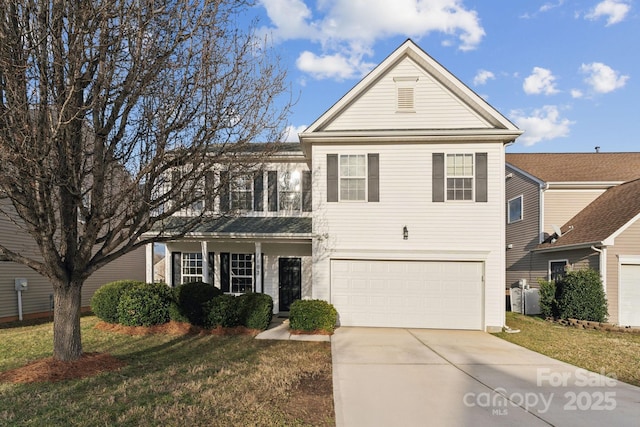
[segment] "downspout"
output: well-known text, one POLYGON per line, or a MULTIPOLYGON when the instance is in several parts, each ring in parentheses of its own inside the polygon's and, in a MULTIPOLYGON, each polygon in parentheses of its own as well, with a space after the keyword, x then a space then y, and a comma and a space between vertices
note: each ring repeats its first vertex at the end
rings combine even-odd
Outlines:
POLYGON ((591 249, 599 253, 599 266, 600 274, 602 279, 603 289, 605 297, 607 293, 607 289, 606 282, 607 284, 606 263, 606 259, 607 255, 606 246, 601 249, 594 247, 596 246, 592 244, 591 249))

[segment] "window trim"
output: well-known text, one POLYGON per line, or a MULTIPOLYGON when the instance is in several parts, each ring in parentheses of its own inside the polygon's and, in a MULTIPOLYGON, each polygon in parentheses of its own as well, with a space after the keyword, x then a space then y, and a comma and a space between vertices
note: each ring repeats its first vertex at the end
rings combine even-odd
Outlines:
POLYGON ((510 199, 507 202, 507 223, 509 224, 516 223, 522 221, 524 216, 523 213, 523 194, 520 194, 520 195, 510 199), (511 215, 511 211, 510 207, 512 202, 519 199, 520 199, 520 214, 518 219, 512 220, 511 215))
POLYGON ((368 159, 366 153, 361 153, 357 154, 338 154, 338 201, 348 203, 360 203, 368 201, 368 159), (361 180, 364 182, 364 194, 362 199, 346 199, 342 197, 342 179, 361 180), (361 176, 351 176, 343 177, 342 172, 342 159, 346 157, 362 157, 364 164, 364 174, 361 176))
POLYGON ((181 252, 180 277, 180 284, 192 282, 203 281, 204 275, 204 261, 202 252, 181 252), (185 265, 185 262, 189 263, 191 257, 195 257, 196 266, 185 265), (200 273, 185 273, 185 268, 190 269, 192 268, 197 270, 199 269, 200 273), (185 278, 189 278, 193 280, 185 280, 185 278), (198 263, 198 259, 199 257, 199 266, 198 263))
POLYGON ((277 202, 278 212, 298 213, 302 211, 302 207, 303 203, 302 198, 302 180, 303 172, 298 169, 288 170, 277 173, 277 202), (297 194, 298 198, 297 200, 298 204, 297 208, 283 208, 282 204, 285 199, 283 196, 288 194, 297 194), (283 191, 281 185, 288 174, 290 181, 294 174, 298 175, 297 185, 293 187, 298 189, 283 191))
MULTIPOLYGON (((256 284, 255 279, 255 253, 230 253, 229 258, 229 293, 234 294, 243 294, 249 292, 255 292, 255 288, 256 284), (250 275, 242 274, 242 275, 234 273, 234 265, 233 267, 234 258, 236 258, 236 262, 247 262, 246 258, 242 260, 238 259, 239 256, 246 257, 248 256, 251 264, 250 269, 251 273, 250 275), (251 290, 249 291, 241 292, 234 290, 234 286, 241 286, 238 284, 234 284, 234 279, 245 279, 250 277, 251 281, 251 290)), ((244 267, 245 271, 248 267, 244 267)))
POLYGON ((254 179, 253 175, 249 174, 240 174, 235 176, 230 180, 229 187, 229 203, 231 211, 248 212, 254 211, 255 208, 254 203, 254 196, 255 192, 254 183, 254 179), (248 199, 250 203, 251 207, 249 208, 239 208, 234 205, 234 193, 249 193, 248 199), (244 179, 248 182, 250 186, 250 190, 245 189, 243 190, 237 190, 237 180, 241 178, 244 179))
POLYGON ((477 178, 476 175, 476 153, 472 152, 453 153, 449 152, 444 154, 444 198, 446 202, 458 203, 460 202, 464 203, 475 202, 476 195, 476 191, 475 187, 477 178), (463 176, 454 175, 450 176, 448 170, 449 162, 449 158, 457 156, 470 156, 472 162, 471 166, 472 170, 470 175, 461 175, 463 176), (449 198, 449 179, 471 179, 471 186, 470 184, 471 195, 469 199, 462 198, 464 199, 449 198))
POLYGON ((556 259, 552 260, 548 260, 548 280, 551 281, 553 280, 551 276, 552 272, 551 265, 552 267, 552 263, 559 263, 563 262, 565 266, 565 273, 566 273, 569 263, 568 259, 556 259))

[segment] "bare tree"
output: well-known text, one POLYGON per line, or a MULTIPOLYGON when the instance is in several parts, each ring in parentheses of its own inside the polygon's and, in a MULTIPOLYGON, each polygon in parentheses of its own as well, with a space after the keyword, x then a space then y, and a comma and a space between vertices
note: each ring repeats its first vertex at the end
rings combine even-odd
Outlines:
MULTIPOLYGON (((271 48, 256 37, 256 22, 244 23, 243 14, 252 6, 250 1, 224 0, 0 0, 0 195, 3 215, 24 229, 36 241, 39 253, 30 255, 0 244, 0 255, 31 268, 52 281, 54 293, 54 358, 73 361, 82 355, 79 315, 82 284, 93 272, 117 258, 148 243, 163 240, 162 233, 151 237, 145 233, 152 229, 160 231, 170 216, 195 204, 201 197, 209 164, 225 163, 225 168, 243 170, 260 161, 260 155, 248 145, 255 141, 276 141, 280 137, 291 105, 288 101, 285 74, 271 48), (178 171, 180 180, 167 178, 178 171), (252 156, 238 154, 253 150, 252 156)), ((181 230, 172 230, 172 236, 183 234, 203 220, 202 214, 183 220, 181 230)), ((207 195, 215 194, 223 182, 206 179, 207 195)))

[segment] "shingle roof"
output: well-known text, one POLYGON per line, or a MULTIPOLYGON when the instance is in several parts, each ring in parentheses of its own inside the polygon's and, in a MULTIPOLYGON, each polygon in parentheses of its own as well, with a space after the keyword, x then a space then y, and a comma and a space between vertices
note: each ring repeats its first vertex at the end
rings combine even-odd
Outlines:
MULTIPOLYGON (((214 234, 232 234, 236 235, 241 234, 310 234, 312 231, 312 219, 308 217, 219 217, 206 220, 194 228, 190 233, 203 234, 211 233, 214 234)), ((179 217, 173 217, 163 224, 165 232, 170 234, 172 229, 180 229, 186 219, 179 217)), ((154 231, 158 231, 159 227, 155 227, 154 231)))
POLYGON ((626 153, 506 153, 506 162, 534 176, 544 182, 624 182, 640 178, 640 152, 630 152, 626 153))
POLYGON ((537 249, 548 249, 603 241, 611 236, 623 226, 640 213, 640 179, 611 187, 566 223, 561 229, 561 237, 551 236, 543 243, 537 246, 537 249), (553 237, 557 237, 555 243, 550 243, 553 237))

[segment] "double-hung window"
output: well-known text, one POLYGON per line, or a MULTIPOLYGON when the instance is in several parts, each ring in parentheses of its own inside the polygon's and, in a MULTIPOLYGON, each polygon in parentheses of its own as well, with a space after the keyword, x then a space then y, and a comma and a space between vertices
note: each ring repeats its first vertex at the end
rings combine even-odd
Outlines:
POLYGON ((568 264, 568 260, 553 260, 549 262, 549 280, 556 282, 561 279, 566 275, 566 269, 568 264))
POLYGON ((474 154, 447 154, 446 159, 446 190, 447 200, 473 200, 474 164, 474 154))
POLYGON ((231 184, 231 210, 238 210, 249 211, 253 209, 253 178, 247 175, 242 175, 235 177, 231 184))
POLYGON ((291 172, 287 171, 278 175, 278 191, 279 211, 300 211, 302 202, 301 183, 301 175, 299 171, 293 171, 291 172))
POLYGON ((202 253, 182 253, 181 279, 181 283, 195 282, 203 280, 203 262, 202 253))
POLYGON ((235 293, 241 293, 252 292, 254 289, 254 271, 253 254, 239 254, 233 253, 229 255, 231 264, 230 267, 230 292, 235 293))
POLYGON ((339 164, 340 177, 339 181, 340 187, 340 200, 347 201, 366 201, 366 177, 367 179, 366 155, 339 155, 340 165, 339 164))

